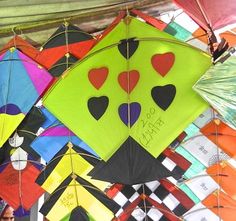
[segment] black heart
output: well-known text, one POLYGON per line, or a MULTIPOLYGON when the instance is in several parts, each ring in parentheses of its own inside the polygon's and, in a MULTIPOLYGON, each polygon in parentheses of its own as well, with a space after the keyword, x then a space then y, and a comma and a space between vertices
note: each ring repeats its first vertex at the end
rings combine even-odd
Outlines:
POLYGON ((118 46, 118 48, 121 54, 127 59, 128 59, 134 54, 138 47, 139 43, 140 42, 134 39, 136 38, 132 38, 128 39, 125 39, 121 40, 118 46))
POLYGON ((174 99, 176 94, 176 87, 174 85, 170 84, 163 86, 157 86, 152 88, 151 93, 152 97, 155 102, 161 109, 165 110, 170 106, 174 99))
POLYGON ((108 97, 104 96, 100 96, 102 97, 93 97, 88 100, 88 105, 87 103, 89 111, 93 117, 97 120, 99 120, 105 112, 108 106, 109 101, 108 97))

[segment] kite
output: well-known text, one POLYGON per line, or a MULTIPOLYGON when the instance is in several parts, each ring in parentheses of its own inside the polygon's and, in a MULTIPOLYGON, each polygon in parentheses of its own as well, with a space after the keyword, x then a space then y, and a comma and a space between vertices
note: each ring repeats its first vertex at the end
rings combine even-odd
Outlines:
POLYGON ((37 136, 36 134, 40 127, 43 123, 45 119, 43 115, 39 109, 37 107, 33 106, 33 107, 18 127, 16 131, 14 133, 3 146, 0 150, 0 157, 3 159, 0 159, 0 165, 4 160, 5 159, 10 158, 11 153, 15 151, 13 150, 19 147, 20 147, 28 153, 34 160, 39 159, 40 156, 30 147, 30 145, 37 136))
MULTIPOLYGON (((236 177, 235 168, 225 161, 234 156, 234 130, 221 121, 215 120, 190 135, 182 142, 185 132, 178 136, 183 129, 208 107, 206 102, 192 90, 192 86, 208 68, 211 62, 209 55, 175 39, 190 42, 192 37, 203 35, 203 49, 206 45, 206 35, 201 28, 198 33, 194 33, 175 21, 167 24, 135 10, 131 10, 130 13, 143 19, 145 23, 124 12, 96 39, 74 26, 65 22, 49 39, 43 46, 40 53, 17 35, 0 52, 0 65, 8 60, 5 54, 17 52, 25 55, 48 69, 51 75, 60 79, 45 97, 43 103, 55 116, 42 106, 42 111, 47 119, 42 119, 40 113, 37 118, 26 117, 11 130, 1 145, 0 152, 7 150, 6 156, 11 158, 12 162, 5 162, 0 167, 0 183, 4 182, 4 189, 0 191, 0 196, 11 200, 17 213, 25 215, 37 198, 46 191, 51 194, 40 211, 51 220, 75 221, 80 220, 89 221, 112 220, 116 221, 135 220, 165 220, 178 221, 183 219, 187 221, 206 220, 217 221, 221 218, 228 221, 234 216, 236 205, 234 201, 236 189, 228 183, 233 183, 236 177), (47 164, 41 172, 32 159, 22 149, 37 159, 40 154, 47 164), (109 182, 116 182, 108 192, 117 190, 116 194, 104 196, 103 190, 108 187, 109 182), (33 189, 31 198, 24 198, 29 192, 25 179, 29 179, 29 188, 33 189), (14 195, 1 195, 1 191, 9 192, 10 187, 14 195), (33 148, 28 148, 34 139, 33 148), (36 134, 40 136, 35 140, 36 134), (15 180, 16 185, 11 186, 15 180), (91 48, 90 54, 86 55, 91 48), (167 179, 161 178, 171 176, 167 179)), ((206 29, 212 31, 211 41, 214 37, 212 22, 206 23, 206 29)), ((50 84, 49 80, 31 106, 35 103, 50 84)), ((0 89, 13 82, 9 76, 7 84, 0 85, 0 89)), ((3 98, 3 103, 7 108, 1 108, 7 113, 8 105, 3 98)), ((14 90, 16 86, 7 88, 7 97, 9 91, 14 90)), ((6 128, 0 128, 0 132, 4 133, 6 128)), ((14 56, 13 63, 17 60, 14 56)), ((198 1, 202 5, 203 0, 198 1)), ((21 59, 21 63, 26 61, 21 59)))
POLYGON ((236 6, 234 3, 233 5, 231 0, 225 0, 224 2, 219 0, 190 0, 187 2, 183 0, 174 0, 175 3, 182 8, 202 27, 206 30, 210 30, 208 29, 211 28, 214 30, 219 29, 228 25, 232 24, 236 22, 235 14, 236 6))
POLYGON ((185 214, 183 216, 183 220, 188 221, 194 221, 199 220, 206 221, 210 220, 211 221, 219 221, 220 219, 220 217, 215 214, 211 209, 205 206, 201 203, 199 203, 194 206, 194 207, 185 214))
POLYGON ((174 150, 186 159, 191 163, 190 167, 186 170, 180 179, 176 180, 176 181, 172 179, 171 181, 176 185, 190 197, 195 203, 199 203, 200 201, 200 200, 186 184, 187 183, 189 179, 196 177, 206 169, 206 167, 189 152, 181 146, 179 146, 174 150))
POLYGON ((172 149, 168 148, 166 148, 157 158, 161 163, 167 167, 167 169, 171 171, 173 177, 178 180, 178 179, 182 178, 182 177, 187 170, 188 170, 191 165, 191 163, 185 158, 181 155, 176 152, 172 149))
POLYGON ((143 220, 143 217, 144 218, 150 221, 158 221, 165 220, 176 221, 180 220, 180 218, 172 213, 166 206, 159 203, 154 200, 150 197, 144 194, 139 195, 134 201, 125 207, 124 211, 118 216, 120 217, 115 218, 114 221, 137 220, 143 220))
POLYGON ((167 24, 161 20, 154 17, 150 16, 147 14, 141 12, 141 11, 134 9, 133 9, 129 12, 134 15, 137 16, 145 21, 146 23, 151 25, 162 31, 166 28, 167 24))
POLYGON ((217 43, 217 40, 213 30, 216 30, 232 24, 236 22, 236 17, 235 19, 234 13, 236 9, 235 5, 232 5, 232 2, 229 0, 223 2, 219 0, 191 0, 187 2, 183 0, 174 0, 174 2, 186 12, 193 20, 203 28, 208 36, 210 47, 211 52, 214 60, 221 56, 228 48, 228 43, 223 38, 219 44, 214 44, 217 43))
MULTIPOLYGON (((43 103, 46 108, 95 151, 105 162, 109 160, 109 165, 105 164, 101 173, 110 174, 111 180, 125 184, 134 184, 152 180, 168 175, 159 173, 156 158, 179 134, 179 133, 208 106, 191 88, 201 75, 209 66, 211 62, 209 56, 203 52, 184 43, 131 16, 128 16, 122 20, 90 51, 88 55, 74 65, 51 89, 44 98, 43 103), (185 54, 188 54, 188 60, 185 59, 185 54), (112 174, 109 173, 112 167, 112 174)), ((98 180, 99 177, 92 176, 98 180)))
POLYGON ((181 10, 177 10, 171 19, 170 17, 165 15, 161 16, 161 20, 162 19, 168 24, 165 28, 164 31, 176 37, 176 38, 196 47, 204 51, 208 51, 208 42, 207 35, 203 29, 195 22, 184 12, 181 10))
POLYGON ((236 139, 236 131, 223 122, 218 119, 217 120, 213 120, 200 129, 201 133, 218 146, 227 154, 231 157, 235 158, 236 154, 236 145, 235 147, 236 139))
POLYGON ((60 185, 62 181, 66 179, 69 175, 74 173, 78 175, 94 185, 95 186, 102 191, 110 184, 105 182, 91 179, 87 174, 93 167, 95 165, 99 162, 99 159, 90 153, 77 146, 76 146, 71 143, 69 143, 63 147, 46 166, 41 172, 36 181, 40 185, 48 192, 51 193, 60 185))
POLYGON ((40 105, 40 109, 43 114, 45 118, 45 120, 43 124, 41 126, 43 129, 44 130, 54 125, 54 126, 60 124, 60 120, 59 122, 58 119, 48 111, 45 107, 41 106, 40 105))
POLYGON ((174 185, 167 180, 163 179, 159 181, 154 181, 143 184, 139 184, 131 186, 127 185, 115 184, 109 189, 107 191, 107 195, 115 201, 121 206, 120 210, 116 214, 118 220, 122 221, 127 220, 141 220, 145 219, 152 220, 165 220, 164 217, 168 218, 168 220, 180 220, 175 218, 182 215, 194 206, 194 202, 183 192, 174 185), (155 206, 153 209, 152 205, 155 206), (138 205, 138 209, 136 208, 138 205))
POLYGON ((210 176, 217 182, 218 182, 221 187, 232 199, 236 200, 236 189, 234 181, 235 181, 236 177, 236 169, 226 161, 222 161, 222 162, 213 165, 206 170, 209 175, 210 176))
POLYGON ((71 212, 72 213, 70 213, 60 220, 63 221, 75 221, 79 220, 84 221, 96 221, 92 216, 83 209, 83 207, 79 206, 75 207, 71 212))
POLYGON ((0 193, 0 197, 7 201, 15 210, 19 209, 20 207, 28 211, 38 199, 45 191, 37 184, 36 185, 35 180, 41 171, 38 167, 38 162, 33 161, 28 159, 28 155, 24 150, 19 147, 15 151, 11 156, 11 159, 1 165, 0 181, 1 185, 0 193))
POLYGON ((72 132, 66 127, 62 124, 60 123, 58 124, 50 127, 42 132, 31 144, 32 149, 36 151, 46 162, 49 162, 57 153, 61 148, 69 142, 73 144, 77 145, 93 154, 97 156, 97 154, 86 144, 80 139, 72 132))
MULTIPOLYGON (((187 160, 182 157, 177 153, 173 153, 175 152, 169 148, 167 148, 156 158, 155 163, 158 168, 158 174, 156 171, 156 176, 157 174, 159 178, 162 177, 166 177, 170 176, 174 177, 178 179, 183 175, 183 171, 185 171, 190 165, 190 164, 187 160)), ((113 175, 111 176, 113 169, 111 165, 109 169, 110 174, 105 174, 104 171, 104 166, 107 167, 109 163, 110 159, 109 159, 106 164, 103 160, 97 165, 95 167, 89 174, 93 178, 97 179, 96 178, 114 183, 118 182, 116 177, 113 181, 113 175), (99 176, 98 174, 102 174, 100 173, 104 174, 99 176)), ((170 145, 171 148, 177 145, 184 139, 185 135, 185 133, 181 133, 170 145)), ((141 181, 139 182, 140 177, 134 177, 133 175, 133 179, 138 179, 134 182, 137 183, 141 183, 141 181)), ((120 174, 121 178, 123 175, 123 183, 124 181, 124 175, 120 174)), ((143 176, 148 176, 145 174, 143 174, 143 176)), ((129 181, 126 182, 130 185, 129 181)), ((126 169, 125 167, 123 171, 126 169)), ((129 177, 127 177, 128 181, 129 177)), ((153 158, 150 159, 153 160, 153 158)))
POLYGON ((17 128, 17 132, 18 131, 24 132, 22 131, 30 132, 34 134, 37 134, 39 129, 40 129, 41 125, 45 122, 45 117, 42 112, 41 109, 36 106, 33 106, 30 111, 26 116, 22 122, 17 128))
POLYGON ((27 56, 31 58, 35 61, 37 61, 36 59, 38 55, 39 51, 29 43, 28 42, 17 35, 14 35, 14 37, 0 50, 0 54, 2 54, 9 50, 10 48, 14 47, 21 51, 23 53, 27 56))
POLYGON ((231 30, 229 30, 219 34, 221 38, 227 39, 226 40, 228 43, 230 47, 235 47, 236 45, 236 28, 235 28, 231 30))
POLYGON ((67 177, 55 191, 51 195, 43 205, 40 212, 50 220, 60 220, 64 217, 71 213, 72 210, 80 206, 84 209, 97 221, 103 220, 106 221, 110 221, 114 217, 114 213, 118 212, 119 205, 115 202, 107 197, 102 191, 98 189, 90 183, 75 174, 70 175, 72 176, 67 177))
POLYGON ((25 116, 40 96, 48 86, 52 78, 49 73, 36 63, 30 58, 15 48, 12 48, 0 56, 0 68, 1 72, 0 77, 0 87, 1 91, 0 102, 0 147, 2 147, 5 142, 10 136, 24 118, 25 116))
POLYGON ((192 88, 209 103, 223 118, 226 123, 234 129, 236 128, 235 116, 236 112, 235 88, 235 74, 236 56, 230 56, 227 60, 222 63, 218 62, 208 70, 206 72, 196 83, 192 88))
POLYGON ((227 160, 231 158, 222 150, 215 144, 200 132, 197 132, 192 139, 187 140, 187 141, 182 143, 181 146, 182 147, 190 153, 199 161, 206 167, 208 167, 216 163, 219 159, 222 160, 227 160))
POLYGON ((41 48, 39 54, 37 58, 41 64, 48 69, 50 74, 55 77, 59 77, 62 73, 78 60, 82 58, 91 48, 95 44, 96 40, 89 34, 83 31, 77 27, 66 22, 60 26, 44 44, 41 48))
POLYGON ((232 218, 236 217, 236 203, 230 196, 226 194, 222 191, 217 191, 210 195, 202 202, 205 207, 208 208, 217 215, 218 219, 213 219, 213 221, 219 220, 220 218, 225 221, 231 221, 232 219, 232 218))

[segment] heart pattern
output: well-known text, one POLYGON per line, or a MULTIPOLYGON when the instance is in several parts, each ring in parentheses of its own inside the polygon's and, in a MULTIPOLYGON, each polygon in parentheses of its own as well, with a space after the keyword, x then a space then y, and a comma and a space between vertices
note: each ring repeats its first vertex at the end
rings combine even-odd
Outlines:
POLYGON ((102 96, 100 97, 93 97, 89 99, 87 104, 88 106, 89 111, 93 117, 97 120, 98 120, 102 117, 106 110, 108 106, 109 100, 110 99, 106 96, 102 96))
POLYGON ((120 105, 118 110, 120 118, 123 122, 126 125, 132 127, 135 122, 137 121, 140 115, 141 111, 141 106, 138 102, 135 102, 131 103, 124 103, 120 105))
POLYGON ((153 67, 158 73, 164 77, 170 70, 172 67, 175 61, 175 55, 171 52, 166 52, 168 53, 160 54, 156 54, 152 56, 151 61, 153 67))
POLYGON ((120 53, 121 53, 123 57, 127 59, 131 58, 131 57, 135 52, 137 49, 139 45, 139 41, 135 40, 135 38, 131 38, 129 39, 125 39, 121 40, 118 46, 118 49, 120 53))
POLYGON ((138 71, 137 70, 133 70, 128 72, 123 72, 119 74, 118 79, 118 81, 123 90, 125 90, 129 95, 135 87, 139 80, 139 78, 140 76, 138 71))
POLYGON ((156 104, 163 110, 167 110, 173 101, 175 97, 176 93, 176 87, 174 85, 170 84, 162 86, 159 86, 153 87, 151 91, 151 95, 156 104))
POLYGON ((109 71, 107 67, 100 67, 102 68, 91 69, 88 74, 89 81, 90 81, 93 86, 97 89, 101 89, 99 88, 103 85, 107 78, 108 74, 109 71))

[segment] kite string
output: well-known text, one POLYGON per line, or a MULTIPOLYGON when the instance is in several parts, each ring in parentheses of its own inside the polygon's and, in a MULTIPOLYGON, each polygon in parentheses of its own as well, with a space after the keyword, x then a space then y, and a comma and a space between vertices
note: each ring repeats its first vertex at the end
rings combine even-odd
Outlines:
POLYGON ((214 109, 212 109, 211 115, 211 119, 214 120, 215 124, 215 133, 214 131, 215 138, 215 142, 217 147, 216 149, 217 163, 216 161, 217 166, 217 170, 216 174, 212 174, 198 175, 189 179, 184 181, 184 183, 188 181, 193 179, 202 177, 203 176, 217 176, 217 183, 219 187, 218 187, 216 191, 217 201, 217 211, 219 219, 220 220, 220 202, 220 194, 221 188, 220 184, 221 176, 229 176, 226 174, 222 174, 222 168, 221 168, 219 163, 220 161, 220 152, 219 148, 218 135, 220 135, 218 129, 218 123, 217 121, 219 120, 216 116, 214 109))
POLYGON ((144 209, 145 215, 145 221, 148 221, 147 214, 147 208, 145 196, 145 191, 144 184, 142 184, 143 198, 144 209))
POLYGON ((14 29, 16 28, 14 26, 12 29, 13 35, 13 39, 14 47, 16 48, 17 47, 16 42, 16 33, 14 29))
MULTIPOLYGON (((73 145, 70 141, 67 145, 69 149, 70 165, 71 163, 70 167, 71 165, 72 176, 74 184, 76 184, 75 177, 76 179, 75 175, 76 176, 74 169, 72 154, 72 151, 73 145)), ((77 187, 75 185, 74 187, 75 193, 75 197, 77 206, 79 206, 79 202, 78 197, 77 187)))
MULTIPOLYGON (((76 176, 73 163, 73 159, 72 154, 73 156, 72 150, 71 152, 73 145, 71 136, 71 132, 72 131, 68 130, 68 141, 67 145, 69 149, 70 164, 71 170, 72 175, 74 184, 76 184, 75 180, 75 176, 76 176)), ((77 188, 78 187, 74 186, 75 194, 76 205, 79 206, 79 202, 77 188)), ((65 23, 65 32, 66 46, 68 46, 68 37, 67 30, 67 26, 65 23)), ((66 68, 68 68, 68 56, 66 56, 67 66, 66 68)), ((68 47, 66 47, 67 49, 68 52, 68 47)))
MULTIPOLYGON (((220 164, 220 154, 219 147, 218 132, 219 134, 218 127, 218 123, 219 119, 215 117, 217 116, 216 115, 213 109, 212 108, 212 112, 215 123, 214 130, 215 128, 215 141, 217 148, 216 147, 217 155, 217 173, 220 174, 221 174, 222 170, 220 164)), ((219 217, 219 221, 221 220, 220 215, 221 211, 220 213, 220 198, 221 184, 220 186, 221 177, 219 176, 217 176, 217 183, 219 187, 217 189, 217 212, 219 217)))
MULTIPOLYGON (((18 162, 17 160, 18 166, 18 176, 19 184, 18 188, 19 196, 20 204, 22 207, 23 209, 22 194, 22 172, 20 166, 21 166, 20 151, 18 151, 18 162)), ((16 143, 16 138, 15 141, 16 143)))
POLYGON ((126 53, 127 63, 126 61, 127 67, 126 65, 127 71, 127 84, 128 96, 127 94, 128 102, 128 127, 130 131, 130 122, 131 118, 130 107, 130 68, 129 57, 130 59, 129 49, 130 45, 129 44, 129 21, 130 23, 129 18, 130 20, 129 14, 129 10, 127 6, 126 8, 126 12, 127 14, 125 20, 126 18, 125 22, 126 26, 126 53))
POLYGON ((64 20, 65 32, 65 39, 66 43, 65 41, 66 45, 66 55, 65 53, 66 59, 66 69, 68 69, 69 65, 69 50, 68 35, 68 22, 67 24, 66 20, 64 20))
MULTIPOLYGON (((18 152, 18 158, 15 162, 18 163, 18 175, 19 187, 18 185, 19 198, 20 204, 22 208, 22 212, 23 211, 23 207, 22 192, 22 176, 21 163, 22 161, 20 156, 20 152, 19 150, 18 152)), ((16 149, 20 150, 18 149, 20 148, 16 148, 17 140, 18 133, 17 135, 17 128, 16 130, 13 137, 14 141, 14 147, 15 151, 16 149)), ((13 162, 15 161, 11 161, 11 163, 15 163, 13 162)), ((25 162, 24 160, 23 162, 25 162)), ((27 164, 27 161, 26 162, 27 164)))
MULTIPOLYGON (((129 14, 129 10, 127 6, 126 9, 126 17, 124 19, 126 26, 126 60, 127 78, 127 100, 128 104, 127 108, 128 114, 127 112, 128 126, 128 134, 130 134, 130 127, 131 118, 130 99, 130 69, 129 56, 130 58, 129 49, 129 39, 128 41, 129 35, 129 18, 130 20, 129 14)), ((129 161, 130 163, 130 158, 129 161)), ((128 157, 130 157, 129 155, 128 157)))
MULTIPOLYGON (((186 221, 183 219, 183 215, 182 217, 175 215, 176 214, 172 212, 167 210, 168 209, 161 208, 154 206, 155 207, 151 206, 146 206, 147 209, 154 209, 159 211, 160 212, 166 213, 166 214, 170 215, 170 216, 175 218, 180 221, 186 221)), ((136 207, 132 209, 128 209, 123 212, 123 213, 127 214, 131 212, 132 214, 132 211, 139 210, 139 208, 143 209, 143 206, 140 206, 136 207)), ((121 219, 119 217, 118 215, 118 217, 113 220, 116 221, 121 221, 121 219)), ((164 216, 165 218, 165 215, 164 216)))
MULTIPOLYGON (((72 173, 72 178, 73 176, 74 183, 76 183, 75 180, 75 176, 76 176, 73 163, 73 159, 72 154, 73 156, 72 149, 73 145, 72 141, 71 132, 69 129, 68 133, 69 141, 67 145, 69 149, 70 164, 72 173)), ((74 186, 75 191, 75 195, 76 201, 77 206, 79 206, 78 195, 77 188, 78 187, 74 186)), ((65 33, 67 33, 66 31, 65 33)))
MULTIPOLYGON (((11 164, 15 162, 18 163, 18 178, 19 184, 18 188, 19 196, 20 205, 23 206, 22 197, 22 178, 21 163, 22 161, 20 157, 20 151, 18 151, 18 159, 15 161, 11 161, 11 164)), ((17 138, 17 129, 13 137, 14 141, 13 139, 14 143, 14 149, 16 150, 15 146, 16 148, 17 138)))
POLYGON ((43 168, 47 167, 45 165, 37 161, 33 160, 30 160, 26 159, 28 160, 21 159, 19 160, 13 160, 7 161, 1 164, 1 166, 11 164, 9 163, 16 162, 31 162, 31 163, 39 165, 43 167, 43 168))
POLYGON ((208 37, 208 44, 211 55, 212 54, 214 53, 214 48, 213 44, 217 42, 217 41, 216 37, 212 28, 212 26, 208 17, 199 1, 200 0, 196 0, 196 2, 204 19, 207 24, 208 28, 208 30, 206 30, 208 37))
MULTIPOLYGON (((199 1, 200 0, 196 0, 196 2, 200 10, 201 14, 202 14, 204 19, 209 27, 211 29, 211 25, 209 20, 206 14, 199 1)), ((213 30, 209 30, 211 31, 213 30)))

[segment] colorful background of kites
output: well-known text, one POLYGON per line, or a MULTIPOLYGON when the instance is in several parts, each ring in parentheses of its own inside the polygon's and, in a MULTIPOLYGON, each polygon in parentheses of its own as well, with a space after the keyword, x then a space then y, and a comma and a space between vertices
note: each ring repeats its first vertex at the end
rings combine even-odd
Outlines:
POLYGON ((29 216, 30 210, 40 197, 45 194, 46 198, 39 212, 50 221, 66 220, 101 221, 148 221, 181 220, 234 221, 236 216, 236 163, 234 159, 236 154, 236 124, 235 115, 236 111, 235 86, 236 61, 234 56, 236 37, 234 30, 219 31, 226 26, 236 24, 236 4, 231 5, 231 1, 188 1, 174 0, 181 9, 172 19, 166 14, 157 19, 135 9, 120 11, 117 17, 103 32, 96 36, 90 35, 76 26, 65 21, 38 50, 16 34, 0 51, 0 197, 14 208, 16 217, 29 216), (220 8, 224 8, 222 14, 216 13, 220 8))

